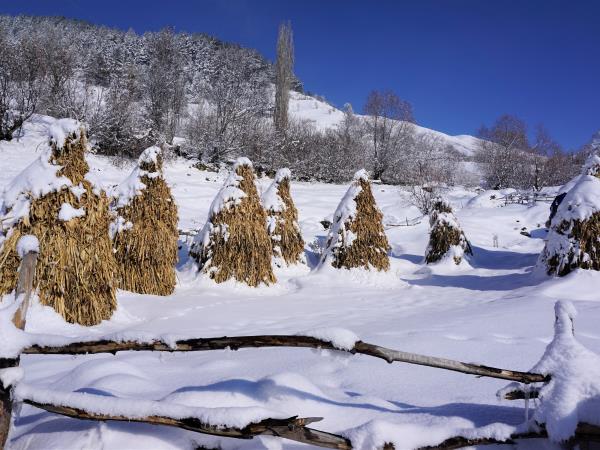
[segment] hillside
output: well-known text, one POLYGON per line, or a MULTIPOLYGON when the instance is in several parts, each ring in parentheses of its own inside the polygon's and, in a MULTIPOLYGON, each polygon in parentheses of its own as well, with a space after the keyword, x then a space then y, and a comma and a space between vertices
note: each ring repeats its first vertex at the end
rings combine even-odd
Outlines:
MULTIPOLYGON (((309 123, 313 125, 318 129, 323 130, 337 126, 342 122, 344 115, 341 110, 329 104, 300 92, 291 92, 290 107, 289 111, 291 116, 309 123)), ((478 138, 468 135, 463 135, 453 136, 431 129, 416 125, 415 128, 416 135, 425 135, 438 142, 440 147, 452 146, 458 152, 467 157, 473 156, 477 150, 480 141, 478 138)), ((357 114, 357 116, 365 119, 367 116, 357 114)))
MULTIPOLYGON (((479 195, 459 187, 445 191, 475 252, 470 266, 424 265, 422 261, 428 238, 427 219, 411 227, 392 226, 419 215, 402 188, 384 185, 374 187, 374 195, 383 213, 391 249, 391 272, 381 275, 360 270, 316 270, 317 250, 327 234, 319 222, 332 214, 348 185, 293 182, 291 191, 299 210, 299 224, 305 239, 308 265, 277 271, 278 282, 271 287, 251 288, 235 283, 218 284, 198 274, 187 258, 188 241, 182 236, 176 293, 165 298, 118 292, 118 310, 111 319, 89 329, 65 323, 53 310, 35 303, 27 319, 27 332, 76 337, 126 336, 133 339, 158 336, 170 342, 185 337, 262 334, 341 333, 331 327, 349 329, 365 341, 399 349, 526 371, 539 359, 552 335, 555 300, 572 299, 580 313, 576 322, 577 338, 593 351, 600 352, 600 336, 597 325, 599 272, 580 271, 556 280, 533 272, 545 235, 543 224, 548 216, 548 204, 502 206, 498 191, 479 195), (519 233, 524 226, 531 232, 531 238, 519 233), (498 236, 499 248, 493 247, 493 234, 498 236)), ((277 348, 185 353, 120 352, 115 355, 49 356, 24 355, 20 361, 25 372, 24 387, 51 390, 56 396, 70 392, 84 393, 92 403, 95 395, 108 405, 115 398, 159 401, 172 407, 201 407, 230 419, 259 412, 279 416, 325 417, 314 428, 350 436, 358 449, 372 450, 378 442, 395 441, 398 449, 433 445, 452 435, 502 435, 524 421, 525 413, 521 402, 498 403, 494 393, 506 382, 411 365, 386 364, 376 359, 327 351, 277 348)), ((115 449, 191 450, 195 448, 294 450, 308 447, 270 437, 240 440, 200 435, 175 428, 123 422, 76 421, 23 404, 10 436, 10 449, 115 449)), ((202 172, 185 159, 167 161, 165 172, 179 210, 179 228, 198 229, 205 223, 210 203, 228 173, 202 172)), ((0 143, 0 191, 35 158, 55 119, 36 115, 21 138, 0 143)), ((88 155, 93 177, 108 187, 127 177, 131 167, 115 167, 107 157, 88 155)), ((263 177, 258 184, 263 191, 271 180, 263 177)), ((533 441, 526 448, 545 443, 533 441)))

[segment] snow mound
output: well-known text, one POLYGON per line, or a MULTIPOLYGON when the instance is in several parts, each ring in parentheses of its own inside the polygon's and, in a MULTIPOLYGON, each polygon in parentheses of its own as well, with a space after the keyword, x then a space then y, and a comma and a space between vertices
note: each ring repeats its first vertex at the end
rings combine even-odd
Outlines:
POLYGON ((508 195, 512 194, 516 192, 516 190, 511 188, 499 190, 487 190, 482 192, 468 201, 465 208, 493 208, 501 206, 504 204, 504 197, 508 195))
MULTIPOLYGON (((555 442, 566 441, 574 435, 578 423, 584 422, 593 425, 600 426, 600 355, 589 350, 575 339, 573 322, 577 313, 572 303, 568 301, 558 301, 555 305, 555 313, 554 338, 547 347, 540 361, 531 368, 530 372, 551 376, 549 382, 540 388, 539 397, 539 405, 532 416, 535 422, 545 425, 550 439, 555 442)), ((500 395, 515 388, 516 384, 512 383, 498 393, 500 395)))

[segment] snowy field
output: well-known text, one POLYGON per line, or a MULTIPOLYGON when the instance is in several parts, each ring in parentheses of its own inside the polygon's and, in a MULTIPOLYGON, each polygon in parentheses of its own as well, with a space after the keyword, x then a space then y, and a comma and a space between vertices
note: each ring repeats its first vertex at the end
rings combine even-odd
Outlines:
MULTIPOLYGON (((186 259, 186 242, 182 242, 176 292, 167 298, 118 292, 118 309, 112 319, 90 329, 68 324, 50 309, 36 304, 28 316, 27 331, 72 336, 115 334, 160 336, 166 339, 261 334, 291 334, 338 326, 352 331, 365 341, 396 349, 524 371, 536 364, 553 335, 555 300, 571 299, 579 312, 575 327, 578 340, 590 349, 600 354, 600 273, 580 270, 562 279, 553 279, 532 271, 544 243, 549 204, 501 206, 484 195, 474 200, 475 192, 455 188, 446 193, 475 252, 471 267, 425 266, 422 261, 428 238, 428 220, 411 227, 389 227, 387 233, 392 249, 390 273, 384 274, 339 270, 316 271, 307 266, 277 271, 278 284, 255 289, 233 283, 217 284, 196 274, 186 259), (498 234, 499 248, 493 248, 493 235, 498 234), (519 233, 526 226, 531 238, 519 233)), ((435 444, 459 431, 497 423, 515 425, 524 421, 523 402, 498 402, 494 393, 507 382, 406 364, 389 364, 373 358, 302 349, 247 349, 177 354, 141 352, 86 356, 23 356, 21 361, 28 384, 56 391, 79 392, 130 399, 149 399, 196 407, 261 407, 282 416, 325 417, 313 428, 355 436, 365 449, 373 446, 365 436, 391 429, 402 436, 405 448, 435 444)), ((10 449, 190 449, 198 447, 233 449, 301 449, 309 446, 267 437, 246 441, 211 437, 177 429, 139 424, 76 421, 23 405, 10 436, 10 449)), ((170 161, 164 169, 179 208, 179 228, 196 230, 204 224, 211 201, 227 175, 198 171, 187 160, 170 161)), ((326 233, 319 222, 331 216, 348 186, 295 182, 291 185, 306 243, 324 239, 326 233)), ((0 190, 34 159, 51 119, 37 117, 20 140, 0 143, 0 190)), ((388 224, 420 216, 403 191, 393 186, 374 186, 374 194, 388 224)), ((93 174, 108 186, 117 183, 127 176, 132 167, 117 167, 104 157, 88 156, 93 174)), ((533 440, 518 448, 560 448, 533 440)), ((316 256, 307 244, 309 266, 315 267, 316 256)), ((265 190, 271 180, 260 179, 260 189, 265 190)))

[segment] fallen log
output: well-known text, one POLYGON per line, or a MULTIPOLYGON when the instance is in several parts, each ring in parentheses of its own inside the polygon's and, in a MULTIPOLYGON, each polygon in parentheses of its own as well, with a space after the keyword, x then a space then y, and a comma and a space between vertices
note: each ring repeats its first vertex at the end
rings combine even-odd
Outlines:
POLYGON ((76 355, 81 354, 114 353, 121 351, 156 351, 179 352, 218 350, 227 349, 237 350, 243 348, 286 347, 326 349, 370 356, 385 360, 389 363, 398 362, 439 368, 482 377, 488 377, 520 382, 526 384, 538 382, 548 382, 549 376, 533 373, 516 371, 505 369, 400 351, 360 341, 356 342, 352 349, 342 349, 337 347, 331 342, 308 336, 292 335, 257 335, 251 336, 200 338, 180 340, 171 345, 159 340, 143 343, 132 341, 117 341, 103 340, 83 342, 77 342, 57 347, 37 345, 24 349, 23 354, 65 354, 76 355))
POLYGON ((352 448, 349 440, 341 436, 309 428, 306 425, 323 420, 319 417, 307 418, 299 418, 295 416, 285 419, 277 419, 269 418, 256 423, 252 423, 242 428, 217 426, 204 423, 195 417, 178 419, 164 416, 150 416, 142 418, 130 418, 125 416, 94 413, 78 408, 67 406, 40 403, 30 399, 23 399, 22 402, 49 412, 81 420, 132 422, 136 422, 169 426, 209 435, 241 439, 251 439, 257 436, 265 435, 274 436, 294 441, 313 445, 325 448, 330 448, 342 450, 348 450, 352 448))

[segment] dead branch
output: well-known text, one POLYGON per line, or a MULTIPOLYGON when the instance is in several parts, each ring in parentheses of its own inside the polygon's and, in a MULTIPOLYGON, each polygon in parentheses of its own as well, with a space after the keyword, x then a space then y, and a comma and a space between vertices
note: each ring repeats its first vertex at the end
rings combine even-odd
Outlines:
POLYGON ((141 418, 131 418, 119 415, 100 414, 73 407, 39 403, 29 399, 24 399, 23 402, 46 411, 81 420, 119 421, 128 422, 136 422, 170 426, 204 434, 241 439, 250 439, 256 436, 269 435, 326 448, 345 450, 351 449, 350 441, 344 437, 308 428, 307 425, 322 420, 322 418, 300 418, 296 416, 285 419, 265 419, 257 423, 250 424, 243 428, 217 426, 204 423, 194 417, 179 419, 163 416, 152 416, 141 418))
POLYGON ((539 397, 539 388, 531 388, 527 394, 525 390, 520 389, 516 389, 508 392, 504 394, 503 399, 508 400, 523 400, 527 398, 531 399, 539 397))
POLYGON ((37 345, 24 349, 23 354, 75 354, 115 353, 121 351, 159 351, 178 352, 220 350, 229 348, 235 350, 242 348, 283 347, 318 348, 349 352, 353 354, 361 354, 383 359, 389 363, 396 362, 401 362, 438 368, 484 377, 489 377, 525 383, 546 382, 550 377, 539 374, 504 369, 399 351, 359 341, 351 350, 345 350, 337 348, 330 342, 307 336, 289 335, 259 335, 251 336, 204 338, 196 338, 177 341, 173 346, 161 341, 154 341, 147 343, 140 343, 132 341, 119 342, 106 340, 73 343, 59 347, 43 346, 37 345))

